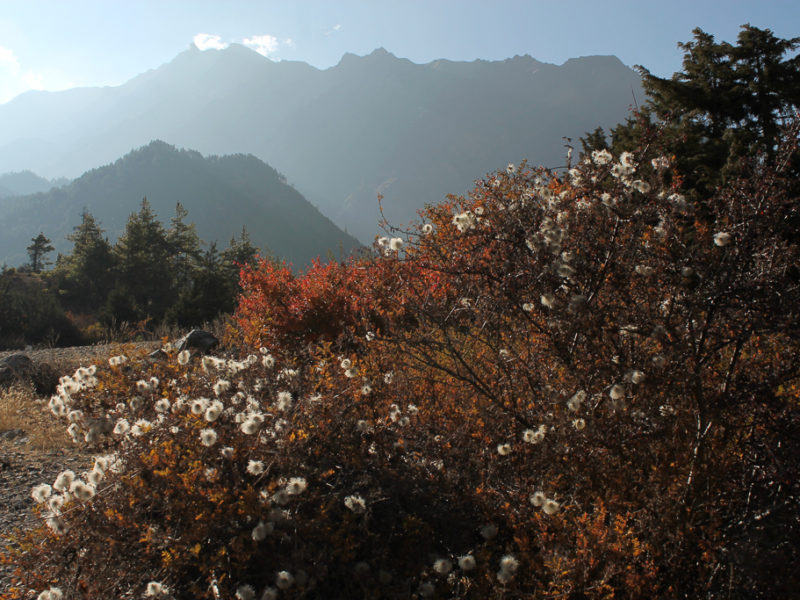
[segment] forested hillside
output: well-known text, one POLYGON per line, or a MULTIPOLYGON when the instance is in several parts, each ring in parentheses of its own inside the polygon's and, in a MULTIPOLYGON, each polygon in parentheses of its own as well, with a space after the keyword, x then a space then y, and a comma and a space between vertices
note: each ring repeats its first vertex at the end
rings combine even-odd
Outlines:
POLYGON ((66 237, 79 222, 84 211, 89 211, 113 243, 121 234, 129 216, 146 197, 157 219, 165 222, 173 215, 176 203, 182 204, 189 212, 198 234, 205 242, 223 244, 246 228, 255 246, 269 249, 275 256, 301 269, 317 257, 343 257, 359 247, 358 241, 338 228, 286 182, 277 171, 250 155, 237 155, 204 157, 197 152, 177 149, 163 142, 155 141, 126 155, 111 164, 91 170, 67 185, 44 193, 5 199, 0 205, 4 232, 0 240, 0 261, 10 266, 20 266, 27 258, 25 250, 31 238, 41 231, 51 240, 56 252, 66 252, 70 245, 66 237))
POLYGON ((50 258, 53 248, 48 238, 42 234, 33 239, 27 249, 31 261, 18 270, 4 268, 0 275, 0 349, 21 348, 30 344, 60 345, 65 346, 85 344, 115 337, 124 328, 146 334, 161 325, 198 326, 234 311, 239 293, 239 271, 260 256, 272 260, 268 250, 254 246, 245 227, 222 249, 201 240, 193 223, 187 222, 188 212, 179 202, 167 227, 159 221, 147 200, 143 200, 138 211, 131 214, 119 239, 112 245, 92 214, 84 210, 81 221, 67 237, 71 249, 58 255, 54 265, 50 258))

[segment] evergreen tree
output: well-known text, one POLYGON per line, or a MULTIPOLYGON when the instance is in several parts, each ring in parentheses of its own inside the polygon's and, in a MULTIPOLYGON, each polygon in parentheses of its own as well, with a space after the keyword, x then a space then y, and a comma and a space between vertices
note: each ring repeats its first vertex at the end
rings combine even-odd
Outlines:
POLYGON ((198 326, 215 318, 221 314, 232 313, 236 307, 239 290, 239 272, 244 265, 256 265, 259 249, 252 244, 247 230, 243 227, 239 238, 233 237, 228 247, 220 254, 215 243, 211 243, 208 250, 202 255, 189 285, 179 288, 177 301, 167 314, 167 320, 183 327, 198 326))
POLYGON ((199 326, 215 318, 222 313, 232 313, 235 307, 235 295, 232 291, 230 277, 217 249, 216 244, 212 242, 208 249, 202 257, 191 286, 182 287, 179 291, 177 300, 167 314, 166 319, 183 327, 199 326))
POLYGON ((158 320, 162 318, 172 301, 174 290, 174 278, 172 270, 171 249, 166 233, 145 198, 142 202, 140 211, 130 215, 125 230, 113 250, 117 265, 117 288, 120 294, 126 291, 130 296, 130 303, 135 309, 137 319, 148 317, 158 320))
POLYGON ((73 243, 72 254, 59 258, 54 275, 63 303, 72 310, 93 311, 103 306, 113 285, 113 272, 114 260, 109 242, 103 235, 103 231, 95 219, 88 211, 84 210, 81 221, 66 238, 73 243))
MULTIPOLYGON (((760 154, 773 161, 781 127, 800 105, 800 57, 792 55, 800 45, 800 38, 779 39, 769 30, 743 25, 736 45, 715 42, 714 37, 698 28, 694 30, 694 41, 678 44, 684 52, 683 69, 668 79, 652 75, 645 67, 638 67, 649 99, 644 107, 612 132, 612 147, 617 154, 624 150, 648 149, 653 156, 657 153, 675 156, 678 169, 683 178, 682 188, 703 198, 717 186, 742 174, 744 158, 760 154), (647 146, 657 128, 663 130, 657 147, 647 146)), ((583 140, 585 151, 597 149, 598 137, 593 133, 583 140)))
POLYGON ((30 259, 31 270, 35 273, 40 273, 44 267, 51 263, 46 259, 46 255, 54 250, 50 240, 42 232, 32 240, 32 244, 26 248, 30 259))
POLYGON ((201 242, 196 232, 196 227, 194 223, 186 224, 184 220, 189 214, 179 201, 175 208, 175 215, 171 220, 171 226, 167 233, 167 240, 172 258, 173 271, 176 279, 175 283, 180 288, 189 285, 199 265, 202 254, 200 247, 201 242))
POLYGON ((221 256, 223 266, 235 285, 238 285, 238 277, 241 267, 248 265, 255 265, 260 252, 259 248, 253 245, 245 226, 243 226, 240 236, 238 240, 235 236, 231 238, 229 245, 223 252, 221 256))
POLYGON ((590 155, 593 150, 597 150, 608 149, 607 135, 602 127, 597 127, 593 132, 587 133, 585 137, 580 139, 582 146, 582 156, 590 155))

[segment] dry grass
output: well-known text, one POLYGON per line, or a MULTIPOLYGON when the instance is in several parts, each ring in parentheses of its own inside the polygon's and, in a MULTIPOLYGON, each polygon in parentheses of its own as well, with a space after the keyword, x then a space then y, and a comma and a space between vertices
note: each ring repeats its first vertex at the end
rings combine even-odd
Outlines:
POLYGON ((47 408, 47 399, 37 394, 34 385, 30 382, 20 381, 5 389, 0 390, 0 431, 6 430, 21 429, 27 434, 27 444, 30 449, 41 450, 56 450, 73 446, 62 421, 53 415, 47 408))
POLYGON ((68 435, 63 421, 51 413, 47 405, 50 396, 55 393, 59 378, 63 375, 71 374, 80 366, 88 366, 98 358, 90 349, 62 350, 50 350, 47 357, 41 356, 42 351, 37 352, 32 369, 10 385, 0 387, 0 431, 20 429, 24 431, 27 437, 24 449, 32 451, 47 451, 76 448, 68 435))
MULTIPOLYGON (((0 431, 22 429, 28 437, 24 447, 25 451, 48 451, 64 449, 79 452, 67 433, 64 422, 50 413, 47 403, 51 395, 55 393, 59 378, 64 375, 71 375, 78 367, 105 363, 111 355, 124 354, 130 357, 143 357, 161 345, 159 341, 64 348, 55 348, 26 352, 33 360, 33 367, 9 386, 0 386, 0 431)), ((220 338, 226 331, 226 322, 220 318, 215 324, 214 333, 220 338)), ((0 440, 0 445, 8 443, 0 440)))

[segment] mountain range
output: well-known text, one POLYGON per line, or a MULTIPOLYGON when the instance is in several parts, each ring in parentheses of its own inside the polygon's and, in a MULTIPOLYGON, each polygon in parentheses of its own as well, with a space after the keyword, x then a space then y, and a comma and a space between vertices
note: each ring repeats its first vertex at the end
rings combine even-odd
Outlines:
POLYGON ((325 258, 330 251, 337 259, 361 246, 358 241, 338 228, 315 208, 274 169, 253 156, 244 154, 204 157, 198 152, 178 149, 161 141, 154 141, 103 167, 91 170, 66 185, 36 194, 0 199, 0 213, 3 222, 0 238, 0 263, 16 266, 27 261, 26 248, 41 230, 50 239, 57 252, 71 252, 71 244, 65 237, 80 223, 83 210, 88 210, 100 224, 113 243, 123 231, 130 214, 139 210, 142 199, 146 197, 159 220, 168 228, 178 202, 189 212, 184 222, 195 224, 198 235, 206 242, 217 242, 221 251, 234 236, 238 238, 245 226, 253 244, 300 268, 318 257, 325 258))
POLYGON ((346 53, 338 64, 322 71, 302 62, 274 62, 245 47, 233 44, 225 49, 200 51, 193 47, 158 68, 142 74, 117 87, 79 88, 58 92, 29 91, 0 107, 0 171, 30 169, 46 177, 73 177, 157 139, 209 155, 249 153, 283 173, 291 184, 333 221, 367 243, 379 232, 377 194, 383 194, 385 214, 392 224, 403 225, 426 203, 441 201, 446 194, 466 192, 477 177, 523 159, 554 168, 564 164, 564 137, 576 139, 599 125, 608 128, 625 119, 630 106, 643 97, 639 75, 611 55, 574 58, 557 67, 523 55, 501 61, 454 62, 443 59, 420 65, 379 49, 364 57, 346 53))
POLYGON ((50 180, 39 176, 29 170, 0 174, 0 198, 13 196, 24 195, 47 191, 58 186, 67 184, 69 180, 65 178, 50 180))

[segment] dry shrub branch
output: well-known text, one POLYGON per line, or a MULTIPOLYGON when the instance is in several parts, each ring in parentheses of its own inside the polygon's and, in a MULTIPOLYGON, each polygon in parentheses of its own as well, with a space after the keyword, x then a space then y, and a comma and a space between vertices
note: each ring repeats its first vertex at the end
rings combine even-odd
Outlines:
MULTIPOLYGON (((668 156, 645 162, 638 154, 597 150, 566 173, 512 166, 477 183, 472 193, 423 210, 419 224, 376 241, 374 257, 315 266, 301 277, 268 261, 243 273, 244 294, 237 313, 239 335, 252 349, 248 356, 197 358, 172 352, 166 362, 150 365, 119 357, 63 380, 49 407, 68 422, 70 436, 99 453, 92 472, 63 475, 34 489, 44 524, 3 557, 19 566, 17 586, 6 598, 436 598, 778 597, 792 594, 798 585, 798 518, 800 307, 797 236, 798 202, 780 169, 754 160, 748 175, 696 204, 682 196, 668 156)), ((796 147, 797 130, 790 130, 783 152, 796 147)))

